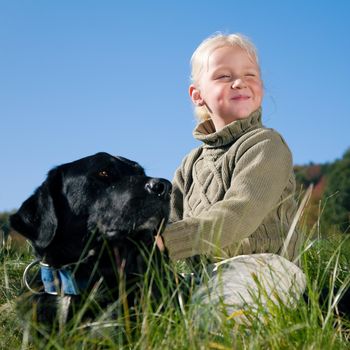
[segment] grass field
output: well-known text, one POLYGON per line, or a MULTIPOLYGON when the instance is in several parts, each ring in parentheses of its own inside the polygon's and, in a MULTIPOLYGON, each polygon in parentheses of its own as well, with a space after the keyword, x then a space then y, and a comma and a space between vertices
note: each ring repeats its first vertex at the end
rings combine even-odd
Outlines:
MULTIPOLYGON (((21 279, 24 268, 32 258, 29 247, 25 247, 18 251, 9 244, 1 249, 1 258, 0 277, 2 282, 0 289, 0 349, 160 349, 312 349, 349 349, 350 327, 348 321, 338 316, 333 302, 338 296, 334 295, 322 311, 318 301, 318 294, 325 284, 331 289, 335 286, 340 287, 340 291, 349 284, 350 241, 340 235, 326 239, 307 243, 307 248, 302 257, 302 264, 308 280, 307 288, 310 298, 307 302, 300 300, 296 308, 292 309, 279 305, 272 305, 268 311, 261 308, 256 311, 246 312, 248 324, 238 324, 231 315, 225 315, 201 305, 190 305, 183 308, 174 308, 170 296, 165 294, 162 303, 162 310, 151 310, 147 290, 143 301, 136 313, 135 322, 131 325, 121 311, 116 318, 111 318, 106 313, 87 326, 79 321, 79 317, 68 324, 64 331, 48 334, 42 331, 34 338, 29 335, 29 324, 21 321, 15 310, 16 299, 21 291, 21 279)), ((120 304, 116 302, 115 309, 121 308, 120 304)), ((176 265, 177 270, 182 268, 176 265)))

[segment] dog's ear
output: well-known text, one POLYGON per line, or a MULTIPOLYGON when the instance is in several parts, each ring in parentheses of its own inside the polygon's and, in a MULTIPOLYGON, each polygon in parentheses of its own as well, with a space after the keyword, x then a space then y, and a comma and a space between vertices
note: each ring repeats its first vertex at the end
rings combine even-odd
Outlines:
POLYGON ((41 186, 35 191, 33 195, 24 202, 16 213, 10 216, 10 223, 13 229, 31 241, 37 249, 43 249, 47 247, 53 239, 55 235, 57 227, 57 218, 55 210, 55 198, 57 194, 60 181, 58 181, 59 174, 57 169, 53 169, 49 173, 47 178, 41 186))

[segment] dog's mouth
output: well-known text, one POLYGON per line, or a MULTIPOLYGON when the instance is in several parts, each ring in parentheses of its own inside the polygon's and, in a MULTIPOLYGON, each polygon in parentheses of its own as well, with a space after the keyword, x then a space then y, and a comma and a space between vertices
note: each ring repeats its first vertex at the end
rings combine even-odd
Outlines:
POLYGON ((140 239, 140 235, 144 235, 146 231, 147 234, 152 233, 154 237, 163 233, 167 219, 163 217, 160 220, 159 216, 152 216, 145 221, 140 224, 134 223, 129 229, 125 229, 113 228, 106 230, 104 230, 103 235, 107 240, 112 242, 118 244, 118 241, 124 241, 125 239, 138 240, 140 239))
POLYGON ((136 227, 134 235, 138 235, 138 233, 146 231, 151 232, 153 237, 161 236, 165 229, 166 224, 167 220, 166 218, 159 219, 159 217, 151 217, 145 222, 137 227, 136 227))
POLYGON ((128 252, 124 244, 120 244, 121 240, 123 243, 126 240, 133 242, 140 242, 147 248, 148 246, 151 250, 153 247, 163 253, 165 250, 165 246, 163 240, 161 236, 165 228, 166 220, 165 218, 161 219, 154 217, 152 217, 140 225, 135 227, 132 233, 127 234, 123 234, 121 238, 121 232, 114 231, 110 231, 106 233, 106 235, 110 241, 113 250, 114 258, 118 271, 122 273, 125 269, 126 261, 127 260, 125 256, 128 252))

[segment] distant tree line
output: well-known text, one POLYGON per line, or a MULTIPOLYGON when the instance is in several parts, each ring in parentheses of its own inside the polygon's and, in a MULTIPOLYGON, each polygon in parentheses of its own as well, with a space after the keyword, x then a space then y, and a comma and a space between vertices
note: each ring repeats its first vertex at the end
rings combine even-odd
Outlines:
POLYGON ((343 233, 350 233, 350 148, 344 154, 342 158, 331 163, 321 164, 316 164, 312 163, 302 166, 295 166, 296 179, 298 187, 306 189, 312 183, 314 187, 309 206, 308 219, 308 223, 311 224, 320 219, 323 225, 326 230, 335 229, 343 233))
POLYGON ((6 212, 2 212, 1 214, 0 212, 0 229, 3 233, 8 234, 10 231, 9 221, 9 217, 10 213, 6 212))
POLYGON ((28 246, 24 237, 20 235, 16 232, 12 230, 9 224, 9 217, 13 212, 0 212, 0 262, 4 257, 4 248, 6 252, 10 249, 18 253, 22 253, 30 251, 28 246))
POLYGON ((0 212, 0 249, 4 245, 11 230, 9 223, 9 217, 10 213, 6 212, 2 212, 1 214, 0 212))

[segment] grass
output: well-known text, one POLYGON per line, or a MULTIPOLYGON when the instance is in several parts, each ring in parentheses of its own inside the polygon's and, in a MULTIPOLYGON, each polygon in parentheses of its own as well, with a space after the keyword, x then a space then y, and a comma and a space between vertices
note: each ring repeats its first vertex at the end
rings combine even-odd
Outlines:
POLYGON ((5 246, 1 247, 0 256, 0 278, 1 282, 0 293, 0 349, 20 349, 22 342, 22 328, 15 311, 15 301, 21 290, 21 276, 27 262, 31 257, 29 247, 20 251, 12 248, 10 243, 5 246))
POLYGON ((307 289, 310 296, 308 302, 300 300, 296 308, 292 309, 279 305, 271 305, 269 311, 263 310, 246 312, 249 325, 239 324, 229 315, 224 315, 216 309, 201 305, 192 305, 182 308, 175 308, 169 295, 164 293, 162 301, 162 309, 152 309, 149 302, 150 296, 145 289, 143 300, 136 310, 128 310, 136 316, 132 325, 125 316, 122 303, 116 302, 113 310, 117 317, 111 318, 107 312, 87 326, 75 319, 60 333, 48 334, 42 332, 35 338, 29 337, 28 324, 20 322, 15 310, 16 298, 21 291, 20 279, 26 265, 32 258, 28 248, 19 252, 8 246, 2 249, 0 273, 2 283, 0 289, 0 349, 7 349, 162 349, 215 349, 219 350, 234 349, 349 349, 350 327, 348 321, 338 316, 333 302, 336 295, 322 311, 317 298, 322 286, 337 287, 347 286, 349 282, 350 241, 340 236, 336 236, 329 239, 316 241, 312 244, 308 241, 309 247, 302 255, 303 268, 307 276, 307 289))

